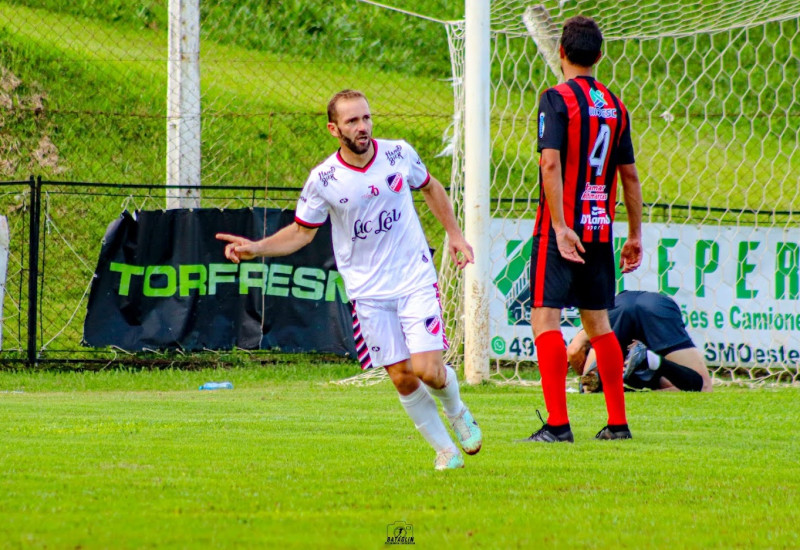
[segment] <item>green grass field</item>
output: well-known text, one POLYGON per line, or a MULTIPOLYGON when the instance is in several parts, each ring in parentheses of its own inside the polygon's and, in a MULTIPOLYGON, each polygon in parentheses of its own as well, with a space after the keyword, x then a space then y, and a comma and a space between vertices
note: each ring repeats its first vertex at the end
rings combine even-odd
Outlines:
POLYGON ((434 472, 432 453, 404 415, 389 381, 368 388, 328 384, 358 371, 351 363, 326 364, 290 357, 268 368, 244 367, 223 371, 0 372, 0 515, 0 548, 379 548, 385 545, 388 525, 401 521, 412 525, 416 548, 795 548, 800 546, 800 471, 795 421, 800 413, 798 387, 756 391, 724 387, 711 394, 627 394, 633 441, 599 442, 592 437, 606 419, 601 395, 568 395, 575 445, 535 446, 513 443, 537 428, 535 408, 544 409, 540 388, 487 385, 463 388, 463 394, 485 431, 485 448, 460 471, 434 472), (233 391, 199 392, 196 387, 209 379, 229 379, 236 385, 233 391))

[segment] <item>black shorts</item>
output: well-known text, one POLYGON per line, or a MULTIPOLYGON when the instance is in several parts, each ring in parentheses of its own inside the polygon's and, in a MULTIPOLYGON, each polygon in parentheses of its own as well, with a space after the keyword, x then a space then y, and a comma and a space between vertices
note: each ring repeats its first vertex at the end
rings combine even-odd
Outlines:
POLYGON ((615 283, 614 252, 612 243, 583 243, 586 252, 581 254, 586 263, 580 264, 564 259, 559 253, 554 231, 550 231, 547 235, 534 235, 531 253, 531 270, 530 274, 531 302, 532 307, 549 307, 562 309, 566 307, 575 307, 588 310, 599 310, 608 309, 614 305, 615 283))
POLYGON ((624 354, 633 340, 638 340, 644 343, 647 348, 662 356, 674 351, 695 347, 684 326, 679 306, 669 297, 655 292, 635 291, 624 291, 615 297, 615 306, 608 311, 612 329, 616 335, 624 354))

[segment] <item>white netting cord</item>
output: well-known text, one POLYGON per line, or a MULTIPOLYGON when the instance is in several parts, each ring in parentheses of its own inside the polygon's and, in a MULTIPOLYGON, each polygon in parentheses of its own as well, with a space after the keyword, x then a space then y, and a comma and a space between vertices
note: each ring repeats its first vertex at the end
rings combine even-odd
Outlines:
POLYGON ((527 36, 528 31, 522 16, 530 6, 542 6, 556 22, 561 22, 574 15, 588 15, 597 20, 607 40, 647 39, 710 33, 780 21, 794 19, 800 10, 800 0, 766 0, 754 2, 743 2, 739 0, 696 0, 692 2, 673 0, 629 0, 607 1, 585 0, 549 0, 535 3, 525 0, 497 0, 492 3, 492 29, 510 35, 527 36))
MULTIPOLYGON (((464 100, 463 75, 464 63, 464 27, 463 22, 446 25, 448 40, 451 56, 454 109, 452 128, 452 166, 450 186, 450 195, 459 225, 463 228, 464 219, 463 212, 464 159, 463 126, 464 100)), ((439 261, 439 280, 442 304, 450 347, 445 356, 445 360, 459 366, 463 363, 463 345, 464 335, 463 312, 463 273, 452 262, 447 251, 447 243, 445 239, 439 261)))
MULTIPOLYGON (((544 10, 523 1, 493 1, 491 43, 492 218, 513 222, 534 218, 537 199, 536 110, 540 93, 560 78, 541 50, 548 42, 531 38, 531 8, 538 9, 539 29, 558 29, 565 18, 582 12, 596 17, 606 37, 605 54, 597 69, 599 78, 616 90, 632 114, 637 161, 645 195, 645 223, 665 224, 682 234, 700 230, 710 240, 758 241, 764 229, 789 231, 797 226, 796 210, 800 209, 792 167, 800 155, 796 131, 800 70, 792 46, 800 33, 800 1, 742 2, 593 2, 579 1, 543 2, 544 10)), ((714 383, 733 383, 744 378, 750 386, 798 382, 797 359, 782 361, 783 342, 798 348, 797 333, 787 335, 780 327, 761 333, 760 338, 780 345, 778 358, 761 358, 753 365, 758 349, 744 348, 723 336, 712 345, 714 383)), ((517 359, 494 360, 492 380, 524 383, 527 374, 520 367, 532 365, 524 351, 532 345, 529 326, 515 342, 517 359)), ((463 36, 450 32, 457 116, 463 114, 463 36)), ((691 311, 712 307, 722 310, 729 300, 724 290, 708 287, 706 295, 684 301, 686 324, 691 326, 691 311)), ((688 265, 671 273, 674 280, 657 282, 658 290, 674 287, 696 292, 696 267, 688 265)), ((531 235, 522 223, 517 234, 493 232, 494 245, 513 255, 531 235)), ((455 140, 453 189, 456 193, 463 180, 463 139, 455 140)), ((740 318, 725 310, 726 322, 737 322, 739 343, 751 337, 740 318)), ((732 266, 743 263, 736 250, 728 250, 717 260, 732 266)), ((772 290, 773 281, 761 273, 753 283, 772 290)), ((660 269, 658 254, 652 254, 648 268, 652 274, 660 269)), ((689 258, 696 253, 681 242, 674 249, 689 258)), ((791 258, 785 254, 776 269, 791 269, 791 258)), ((464 334, 459 316, 453 319, 457 327, 450 334, 464 334)), ((782 272, 787 288, 798 276, 782 272)), ((626 221, 624 205, 618 205, 618 221, 626 221)), ((492 314, 492 322, 503 322, 502 315, 492 314)), ((528 264, 518 275, 527 279, 528 264)), ((705 353, 708 342, 696 342, 705 353)), ((453 202, 460 208, 459 196, 454 193, 453 202)), ((494 297, 510 303, 507 295, 494 297)))

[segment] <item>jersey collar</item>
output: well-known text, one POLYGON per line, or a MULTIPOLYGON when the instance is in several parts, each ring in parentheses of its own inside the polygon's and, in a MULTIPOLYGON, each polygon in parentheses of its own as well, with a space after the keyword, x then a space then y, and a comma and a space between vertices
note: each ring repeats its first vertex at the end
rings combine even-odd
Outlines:
POLYGON ((378 145, 377 141, 373 138, 373 148, 374 152, 373 156, 369 161, 364 167, 360 167, 354 166, 346 162, 343 158, 340 153, 341 149, 337 150, 336 155, 337 160, 345 167, 354 171, 362 173, 366 172, 371 166, 374 162, 377 157, 378 151, 378 145))

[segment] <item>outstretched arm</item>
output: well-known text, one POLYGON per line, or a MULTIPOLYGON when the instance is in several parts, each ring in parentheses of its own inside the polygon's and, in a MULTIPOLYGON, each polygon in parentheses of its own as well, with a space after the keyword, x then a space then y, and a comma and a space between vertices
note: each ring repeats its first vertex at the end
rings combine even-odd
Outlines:
POLYGON ((474 262, 474 253, 472 248, 465 239, 459 227, 449 198, 443 186, 438 180, 431 176, 428 184, 421 189, 426 203, 433 214, 447 232, 449 253, 453 261, 458 267, 463 269, 467 264, 474 262))
POLYGON ((225 247, 225 257, 233 262, 238 263, 260 257, 268 257, 285 256, 293 253, 309 243, 317 232, 317 228, 308 228, 293 222, 272 235, 258 241, 253 241, 244 237, 223 233, 216 234, 217 239, 229 242, 225 247))

